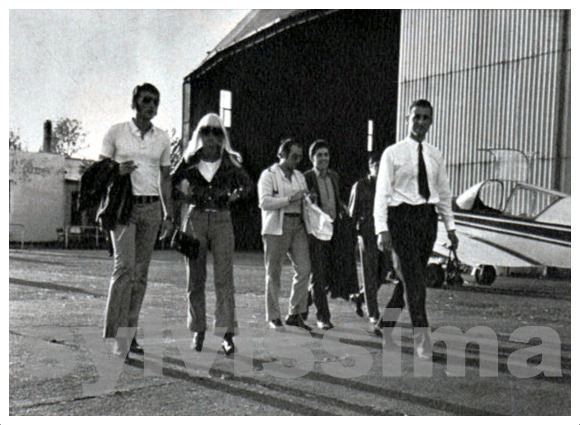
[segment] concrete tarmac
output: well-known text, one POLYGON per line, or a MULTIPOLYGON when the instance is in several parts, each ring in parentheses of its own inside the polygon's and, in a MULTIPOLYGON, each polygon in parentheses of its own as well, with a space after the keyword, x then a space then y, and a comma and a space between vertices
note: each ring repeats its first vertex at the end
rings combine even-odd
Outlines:
MULTIPOLYGON (((227 415, 303 415, 385 416, 396 415, 571 415, 571 284, 569 279, 552 279, 501 277, 490 287, 479 287, 466 275, 467 284, 460 288, 428 289, 427 309, 433 331, 446 343, 435 343, 433 361, 418 361, 414 356, 409 314, 404 310, 394 336, 401 345, 383 345, 383 341, 369 332, 368 319, 356 316, 352 305, 341 299, 330 299, 330 308, 335 329, 326 332, 316 329, 314 305, 307 323, 315 328, 311 333, 288 327, 283 333, 269 330, 264 318, 264 272, 261 253, 235 253, 236 304, 240 333, 236 338, 237 353, 229 358, 219 351, 221 338, 209 331, 202 354, 190 350, 191 335, 186 326, 185 270, 182 257, 174 251, 154 251, 137 338, 146 351, 144 356, 130 354, 128 360, 110 354, 108 345, 101 339, 104 311, 112 262, 104 250, 10 250, 10 311, 9 334, 10 350, 9 415, 181 415, 204 416, 227 415)), ((206 294, 208 326, 212 328, 215 301, 211 260, 209 256, 206 294)), ((280 305, 283 312, 287 308, 291 277, 289 266, 284 267, 280 305)), ((386 283, 379 290, 380 306, 384 306, 394 287, 386 283)))

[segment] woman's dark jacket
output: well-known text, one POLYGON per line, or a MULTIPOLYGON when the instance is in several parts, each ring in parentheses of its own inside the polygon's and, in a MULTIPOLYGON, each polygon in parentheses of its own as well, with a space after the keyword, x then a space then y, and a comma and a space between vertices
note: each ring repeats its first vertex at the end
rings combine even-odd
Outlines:
POLYGON ((183 158, 172 172, 172 181, 174 188, 185 178, 190 184, 188 195, 184 195, 179 192, 175 197, 195 206, 195 209, 202 210, 229 210, 229 198, 233 191, 237 190, 241 199, 248 197, 252 191, 253 184, 247 172, 227 153, 223 154, 221 163, 210 183, 207 181, 198 170, 197 165, 200 160, 200 151, 186 162, 183 158))

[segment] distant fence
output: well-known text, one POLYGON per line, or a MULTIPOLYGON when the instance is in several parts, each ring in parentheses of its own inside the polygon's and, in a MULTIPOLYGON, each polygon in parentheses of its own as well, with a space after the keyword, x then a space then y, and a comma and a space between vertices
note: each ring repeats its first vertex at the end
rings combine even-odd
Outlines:
POLYGON ((65 227, 64 232, 64 246, 66 250, 74 244, 83 248, 89 248, 98 249, 102 246, 101 242, 106 238, 104 232, 97 226, 86 226, 70 225, 65 227))

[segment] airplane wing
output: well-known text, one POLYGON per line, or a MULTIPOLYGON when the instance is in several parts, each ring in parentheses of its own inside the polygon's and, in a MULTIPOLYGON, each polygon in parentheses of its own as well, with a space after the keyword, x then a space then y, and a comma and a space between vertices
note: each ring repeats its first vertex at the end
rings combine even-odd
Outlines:
MULTIPOLYGON (((491 265, 501 267, 536 267, 541 265, 532 259, 526 257, 520 253, 508 249, 504 246, 497 244, 490 238, 482 238, 476 235, 470 234, 463 232, 459 227, 456 231, 459 241, 457 252, 460 262, 469 266, 484 265, 491 265)), ((435 253, 445 257, 449 256, 449 241, 447 236, 447 232, 442 222, 439 222, 438 234, 434 249, 435 253)))

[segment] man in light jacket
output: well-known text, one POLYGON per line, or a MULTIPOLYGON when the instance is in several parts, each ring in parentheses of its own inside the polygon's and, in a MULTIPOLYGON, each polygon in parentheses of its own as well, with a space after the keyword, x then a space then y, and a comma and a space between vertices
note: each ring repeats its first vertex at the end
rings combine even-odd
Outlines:
POLYGON ((279 304, 280 278, 284 256, 288 255, 292 263, 293 275, 288 314, 285 319, 285 325, 297 326, 310 331, 310 327, 303 322, 301 315, 307 313, 308 289, 311 267, 308 240, 303 218, 303 201, 308 192, 304 176, 296 169, 303 157, 303 149, 300 143, 292 139, 284 139, 281 144, 278 151, 279 162, 269 167, 262 172, 258 182, 258 194, 262 223, 261 231, 264 247, 266 307, 266 318, 271 329, 281 329, 284 325, 281 319, 279 304))

